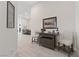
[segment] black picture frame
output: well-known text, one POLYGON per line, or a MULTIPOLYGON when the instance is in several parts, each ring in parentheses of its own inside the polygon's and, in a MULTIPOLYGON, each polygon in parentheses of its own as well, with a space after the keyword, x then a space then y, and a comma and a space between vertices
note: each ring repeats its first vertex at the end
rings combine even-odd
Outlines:
POLYGON ((47 18, 44 18, 43 21, 43 29, 57 29, 57 17, 51 17, 47 18), (45 23, 48 22, 50 23, 45 23), (53 21, 54 21, 54 22, 53 23, 53 21), (50 26, 47 26, 48 25, 50 26))
POLYGON ((13 4, 9 1, 7 1, 7 28, 15 28, 15 8, 13 4))

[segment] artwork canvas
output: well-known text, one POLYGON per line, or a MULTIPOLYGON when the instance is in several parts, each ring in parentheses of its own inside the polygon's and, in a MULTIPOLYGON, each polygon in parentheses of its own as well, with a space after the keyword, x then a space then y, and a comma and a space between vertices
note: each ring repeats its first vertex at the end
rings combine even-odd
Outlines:
POLYGON ((43 19, 43 28, 46 29, 53 29, 57 27, 57 18, 55 17, 51 17, 43 19))

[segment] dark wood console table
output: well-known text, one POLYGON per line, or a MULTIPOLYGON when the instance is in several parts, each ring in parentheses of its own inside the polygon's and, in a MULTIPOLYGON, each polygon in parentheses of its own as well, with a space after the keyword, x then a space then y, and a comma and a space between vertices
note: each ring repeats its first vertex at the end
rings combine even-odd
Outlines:
POLYGON ((56 34, 44 33, 39 33, 39 45, 42 45, 43 46, 54 50, 56 46, 56 34))

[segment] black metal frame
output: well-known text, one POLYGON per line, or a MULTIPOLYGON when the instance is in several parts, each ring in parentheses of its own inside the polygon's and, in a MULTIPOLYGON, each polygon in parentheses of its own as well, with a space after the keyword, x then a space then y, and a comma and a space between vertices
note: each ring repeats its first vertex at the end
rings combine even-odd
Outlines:
POLYGON ((9 1, 7 1, 7 28, 11 28, 15 28, 15 8, 13 4, 9 1), (10 3, 11 6, 12 4, 13 10, 13 26, 11 27, 9 27, 8 21, 10 20, 8 20, 9 18, 8 19, 9 13, 9 8, 8 8, 10 3))
POLYGON ((57 17, 51 17, 43 19, 43 29, 57 29, 57 17), (49 20, 54 19, 55 18, 56 23, 56 27, 44 27, 44 22, 45 20, 49 20))

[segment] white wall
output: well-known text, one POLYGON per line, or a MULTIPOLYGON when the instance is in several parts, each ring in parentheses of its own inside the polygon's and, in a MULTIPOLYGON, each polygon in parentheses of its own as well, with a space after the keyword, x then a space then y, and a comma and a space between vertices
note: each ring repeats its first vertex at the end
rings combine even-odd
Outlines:
MULTIPOLYGON (((7 3, 5 2, 0 1, 0 56, 14 56, 16 53, 16 48, 17 44, 16 46, 17 40, 16 42, 17 38, 17 31, 16 28, 17 30, 16 24, 16 20, 15 23, 15 28, 13 29, 6 28, 7 18, 6 19, 7 15, 6 12, 7 14, 7 3)), ((16 13, 15 15, 15 21, 16 19, 16 13)), ((14 2, 13 1, 13 3, 14 3, 14 2)), ((16 11, 16 10, 15 9, 15 11, 16 11)))
POLYGON ((68 2, 64 1, 66 2, 41 2, 33 7, 32 6, 31 13, 31 27, 32 35, 34 35, 35 31, 40 31, 40 30, 42 27, 42 19, 49 17, 52 17, 57 16, 57 21, 58 25, 57 23, 60 32, 60 36, 64 35, 63 36, 61 39, 64 39, 69 38, 67 39, 73 38, 72 35, 73 35, 72 32, 74 32, 74 25, 75 27, 74 23, 75 19, 74 21, 75 17, 75 7, 74 2, 68 2), (65 36, 65 32, 66 33, 68 37, 65 36))
POLYGON ((76 9, 75 12, 75 29, 77 40, 76 42, 77 46, 77 51, 79 55, 79 2, 76 2, 75 9, 76 9))

